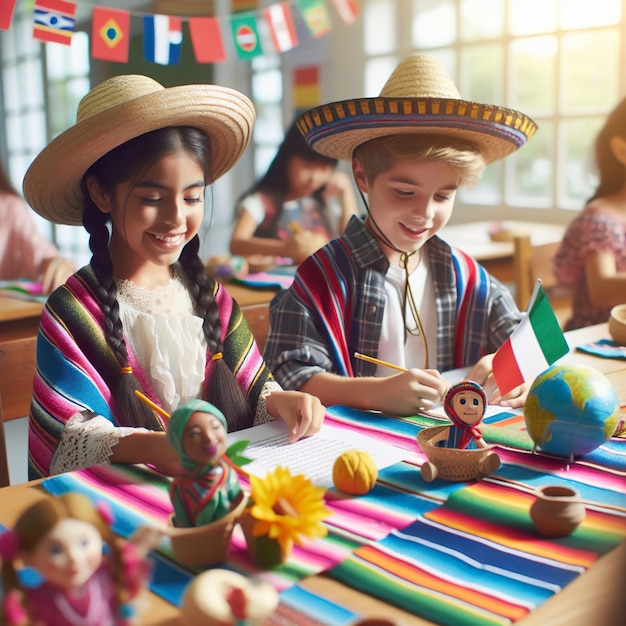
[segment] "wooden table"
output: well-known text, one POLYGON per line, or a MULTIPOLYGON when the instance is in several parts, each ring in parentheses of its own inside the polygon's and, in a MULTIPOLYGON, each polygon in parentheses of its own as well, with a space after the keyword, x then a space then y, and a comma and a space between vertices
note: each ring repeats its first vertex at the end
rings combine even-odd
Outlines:
POLYGON ((43 304, 0 295, 0 398, 2 402, 4 420, 10 420, 28 415, 30 406, 33 376, 35 371, 36 339, 43 304))
MULTIPOLYGON (((489 233, 495 222, 482 221, 472 223, 448 225, 440 231, 439 236, 452 245, 461 249, 481 263, 490 274, 501 281, 507 283, 514 283, 513 264, 513 240, 503 241, 492 241, 489 233)), ((529 233, 534 244, 546 243, 561 240, 565 231, 565 226, 553 224, 519 221, 506 221, 501 225, 509 231, 521 234, 529 233)))
MULTIPOLYGON (((524 619, 516 623, 520 626, 587 626, 592 623, 604 626, 622 626, 624 616, 624 585, 626 581, 626 541, 620 546, 600 559, 588 572, 578 577, 560 593, 543 604, 524 619)), ((359 614, 394 619, 405 626, 431 624, 427 620, 421 619, 350 588, 322 574, 301 581, 303 587, 337 602, 359 614)), ((11 526, 21 511, 43 495, 37 481, 0 489, 0 523, 11 526)), ((614 385, 622 402, 626 402, 626 360, 605 359, 574 351, 562 359, 567 362, 591 365, 608 376, 614 385)), ((150 593, 147 610, 141 616, 140 624, 144 626, 173 626, 179 623, 179 610, 160 598, 150 593)), ((571 347, 608 336, 606 323, 566 334, 571 347)))

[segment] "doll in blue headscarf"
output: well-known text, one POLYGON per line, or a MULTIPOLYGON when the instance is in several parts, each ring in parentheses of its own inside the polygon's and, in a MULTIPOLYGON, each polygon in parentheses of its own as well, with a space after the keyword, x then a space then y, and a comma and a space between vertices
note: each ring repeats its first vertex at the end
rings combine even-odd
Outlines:
POLYGON ((486 395, 482 387, 473 381, 465 380, 451 386, 446 393, 444 399, 444 411, 452 422, 446 444, 445 440, 441 445, 443 447, 463 449, 473 449, 485 447, 485 443, 478 425, 482 420, 488 403, 486 395))
POLYGON ((227 424, 225 416, 214 405, 202 400, 192 400, 174 411, 169 421, 167 432, 167 438, 179 455, 185 472, 173 480, 170 487, 170 496, 174 509, 173 525, 177 527, 192 527, 208 524, 226 515, 241 493, 239 479, 233 465, 226 456, 226 446, 227 424))

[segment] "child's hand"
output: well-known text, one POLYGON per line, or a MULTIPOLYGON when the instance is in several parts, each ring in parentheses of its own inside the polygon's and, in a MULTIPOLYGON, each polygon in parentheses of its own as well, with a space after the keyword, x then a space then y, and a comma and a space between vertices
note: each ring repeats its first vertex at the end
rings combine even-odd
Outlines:
POLYGON ((531 384, 526 383, 512 390, 504 396, 501 395, 494 376, 492 367, 494 354, 490 354, 483 357, 475 364, 467 374, 466 378, 475 382, 481 385, 487 395, 489 403, 510 408, 521 408, 524 404, 531 384))
POLYGON ((268 395, 266 400, 268 413, 285 421, 289 430, 289 442, 293 443, 303 437, 307 437, 319 432, 325 416, 325 408, 317 397, 306 393, 295 391, 276 391, 268 395))
POLYGON ((441 402, 448 386, 447 382, 437 370, 431 369, 426 370, 412 369, 403 373, 376 379, 379 410, 395 415, 415 415, 421 411, 431 409, 434 404, 441 402))
POLYGON ((323 234, 315 232, 302 230, 304 231, 296 233, 287 241, 286 252, 285 256, 292 258, 295 264, 300 264, 315 252, 327 243, 327 237, 323 234))

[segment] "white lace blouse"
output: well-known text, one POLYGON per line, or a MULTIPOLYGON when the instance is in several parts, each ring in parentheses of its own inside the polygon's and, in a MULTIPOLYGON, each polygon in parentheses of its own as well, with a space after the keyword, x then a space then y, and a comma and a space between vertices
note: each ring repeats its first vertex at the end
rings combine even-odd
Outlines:
MULTIPOLYGON (((202 329, 203 319, 194 314, 191 295, 180 277, 176 276, 166 285, 149 289, 138 286, 128 280, 118 281, 118 300, 121 320, 127 340, 167 411, 171 413, 179 406, 201 395, 205 372, 207 343, 202 329)), ((108 461, 113 447, 120 438, 139 431, 147 432, 144 428, 114 427, 105 417, 83 413, 72 416, 67 422, 51 463, 51 474, 74 470, 108 461)), ((281 389, 277 382, 271 381, 266 384, 260 396, 254 424, 262 423, 272 419, 267 415, 265 399, 271 391, 281 389)))

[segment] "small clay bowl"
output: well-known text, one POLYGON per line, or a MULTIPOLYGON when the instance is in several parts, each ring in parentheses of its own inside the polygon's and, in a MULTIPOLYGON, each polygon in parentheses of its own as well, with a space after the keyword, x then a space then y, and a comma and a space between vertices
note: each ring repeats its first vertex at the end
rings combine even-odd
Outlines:
POLYGON ((614 342, 621 345, 626 345, 626 304, 622 304, 614 307, 611 310, 608 322, 608 326, 609 332, 614 342))

